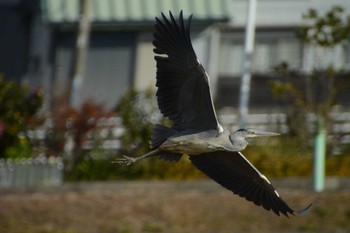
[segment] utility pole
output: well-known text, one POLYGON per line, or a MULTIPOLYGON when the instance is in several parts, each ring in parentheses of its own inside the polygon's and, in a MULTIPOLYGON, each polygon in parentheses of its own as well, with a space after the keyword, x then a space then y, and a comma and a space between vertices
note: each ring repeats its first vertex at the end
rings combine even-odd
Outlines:
POLYGON ((257 0, 249 0, 248 6, 247 19, 245 33, 245 43, 244 52, 243 69, 240 89, 239 110, 239 124, 241 128, 245 127, 245 120, 248 114, 249 98, 250 93, 251 73, 252 58, 254 46, 255 30, 257 0))
POLYGON ((79 21, 77 34, 76 45, 74 53, 73 61, 72 74, 70 82, 70 104, 74 107, 78 107, 79 101, 79 96, 82 84, 83 84, 86 61, 89 41, 90 27, 90 0, 80 0, 79 3, 80 9, 79 16, 79 21))

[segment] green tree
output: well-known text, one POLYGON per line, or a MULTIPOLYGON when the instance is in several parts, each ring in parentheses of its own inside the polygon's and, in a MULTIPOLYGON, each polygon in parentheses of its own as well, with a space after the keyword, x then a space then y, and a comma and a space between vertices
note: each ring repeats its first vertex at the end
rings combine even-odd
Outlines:
MULTIPOLYGON (((153 97, 153 94, 151 90, 143 93, 137 91, 133 89, 129 89, 123 96, 119 102, 116 111, 122 120, 122 124, 125 129, 124 133, 120 139, 122 148, 118 151, 119 155, 138 156, 147 153, 149 150, 149 141, 151 140, 151 136, 153 125, 151 121, 152 115, 156 114, 156 108, 153 97)), ((117 170, 120 178, 138 178, 143 177, 143 179, 148 172, 156 167, 155 163, 152 164, 152 160, 144 161, 131 167, 119 167, 117 170)))
POLYGON ((16 83, 11 81, 6 81, 0 76, 0 150, 0 157, 7 157, 30 156, 30 145, 27 137, 25 131, 30 128, 31 125, 34 125, 36 115, 42 106, 43 100, 43 92, 39 89, 32 92, 28 86, 20 86, 16 83))
POLYGON ((151 134, 153 126, 151 122, 151 117, 156 111, 156 107, 153 101, 152 96, 152 92, 150 91, 143 93, 139 93, 133 89, 126 92, 120 101, 116 109, 117 113, 121 117, 123 126, 127 129, 121 138, 122 144, 122 153, 124 154, 137 155, 145 153, 149 150, 149 142, 151 139, 151 134))
POLYGON ((334 6, 323 15, 319 15, 316 9, 309 9, 307 13, 302 16, 308 22, 300 28, 298 34, 301 39, 307 44, 312 45, 331 48, 337 45, 342 44, 349 44, 350 20, 350 15, 344 15, 344 9, 339 6, 334 6))

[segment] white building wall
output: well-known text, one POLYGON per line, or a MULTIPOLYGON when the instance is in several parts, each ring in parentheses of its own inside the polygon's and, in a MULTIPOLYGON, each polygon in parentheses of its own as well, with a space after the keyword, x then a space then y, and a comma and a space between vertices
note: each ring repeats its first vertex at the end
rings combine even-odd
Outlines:
POLYGON ((135 69, 134 88, 138 91, 144 91, 148 89, 154 89, 156 81, 156 63, 154 59, 154 55, 153 50, 154 47, 152 43, 152 37, 151 33, 141 33, 137 40, 136 50, 135 65, 135 69))
MULTIPOLYGON (((339 6, 343 7, 345 12, 350 12, 350 1, 346 0, 257 0, 257 8, 256 27, 278 27, 295 26, 303 24, 302 14, 306 13, 307 9, 312 8, 316 9, 320 14, 322 14, 327 11, 333 6, 339 6)), ((232 0, 231 4, 232 14, 232 22, 235 27, 244 27, 246 22, 247 8, 248 4, 248 0, 232 0)))

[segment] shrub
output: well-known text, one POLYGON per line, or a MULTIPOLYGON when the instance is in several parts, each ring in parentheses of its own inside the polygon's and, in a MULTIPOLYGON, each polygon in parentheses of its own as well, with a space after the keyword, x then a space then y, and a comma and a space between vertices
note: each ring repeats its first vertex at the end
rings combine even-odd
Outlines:
MULTIPOLYGON (((47 154, 53 156, 63 156, 65 163, 65 171, 68 176, 70 172, 75 172, 76 166, 88 155, 88 151, 84 151, 84 144, 89 138, 89 134, 97 128, 97 121, 99 118, 111 116, 111 113, 106 112, 103 108, 103 106, 90 101, 84 102, 80 109, 74 109, 67 104, 65 97, 63 97, 56 100, 53 105, 52 115, 50 127, 48 128, 46 138, 46 144, 47 154), (68 148, 67 143, 69 140, 71 144, 71 148, 68 148)), ((96 137, 92 145, 98 149, 100 145, 98 143, 100 138, 96 137)))
POLYGON ((28 86, 20 86, 16 83, 11 81, 6 81, 0 76, 0 140, 0 157, 30 156, 31 152, 31 147, 24 132, 31 127, 34 127, 35 118, 43 103, 43 92, 39 89, 31 91, 28 86))

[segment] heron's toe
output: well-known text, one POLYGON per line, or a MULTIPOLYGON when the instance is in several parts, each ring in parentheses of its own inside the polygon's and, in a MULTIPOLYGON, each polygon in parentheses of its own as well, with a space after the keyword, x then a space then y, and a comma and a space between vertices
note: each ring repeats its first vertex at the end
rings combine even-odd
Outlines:
POLYGON ((136 159, 128 156, 123 155, 121 158, 117 158, 113 161, 111 162, 114 163, 120 166, 127 166, 132 164, 136 162, 136 159))

